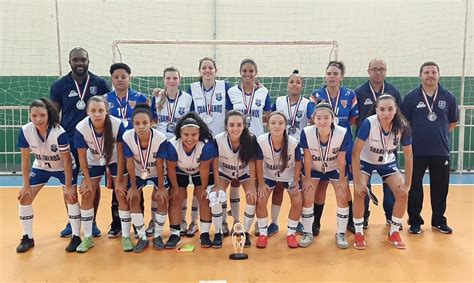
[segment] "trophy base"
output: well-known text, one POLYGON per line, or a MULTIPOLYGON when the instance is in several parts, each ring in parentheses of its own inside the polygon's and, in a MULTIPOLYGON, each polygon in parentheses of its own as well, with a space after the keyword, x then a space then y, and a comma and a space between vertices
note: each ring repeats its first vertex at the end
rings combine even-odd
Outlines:
POLYGON ((229 255, 229 259, 234 260, 243 260, 248 259, 248 255, 243 253, 236 253, 229 255))

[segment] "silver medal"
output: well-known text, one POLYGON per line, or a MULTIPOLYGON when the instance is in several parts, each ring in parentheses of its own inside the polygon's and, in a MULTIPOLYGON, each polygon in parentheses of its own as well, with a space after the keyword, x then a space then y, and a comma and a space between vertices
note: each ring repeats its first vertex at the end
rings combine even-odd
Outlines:
POLYGON ((79 110, 84 110, 86 108, 86 104, 83 100, 79 100, 76 104, 76 108, 79 110))
POLYGON ((245 117, 245 122, 248 124, 252 123, 251 122, 251 116, 248 114, 246 114, 245 117))
POLYGON ((295 134, 297 130, 295 126, 291 126, 289 129, 289 134, 291 135, 295 134))
POLYGON ((433 122, 436 121, 437 117, 437 114, 434 112, 430 112, 427 117, 429 121, 433 122))
POLYGON ((99 158, 99 162, 100 166, 102 166, 106 165, 106 158, 102 156, 100 157, 99 158))
POLYGON ((140 176, 142 180, 146 180, 148 177, 148 171, 144 170, 145 171, 141 171, 140 176))
POLYGON ((203 121, 208 124, 211 124, 213 120, 213 117, 210 115, 206 115, 203 117, 203 121))
POLYGON ((176 127, 176 124, 172 122, 171 122, 167 124, 166 128, 167 132, 173 133, 176 127))
POLYGON ((122 119, 122 122, 125 128, 127 128, 129 123, 127 119, 122 119))

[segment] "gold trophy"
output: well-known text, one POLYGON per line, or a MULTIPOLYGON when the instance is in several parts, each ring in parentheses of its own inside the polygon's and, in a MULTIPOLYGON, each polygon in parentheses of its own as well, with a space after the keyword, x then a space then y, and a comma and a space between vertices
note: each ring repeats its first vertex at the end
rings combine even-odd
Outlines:
POLYGON ((229 259, 234 260, 241 260, 248 259, 248 255, 244 253, 243 253, 246 237, 243 226, 241 223, 236 223, 233 228, 233 231, 231 236, 233 248, 234 248, 235 253, 229 255, 229 259))

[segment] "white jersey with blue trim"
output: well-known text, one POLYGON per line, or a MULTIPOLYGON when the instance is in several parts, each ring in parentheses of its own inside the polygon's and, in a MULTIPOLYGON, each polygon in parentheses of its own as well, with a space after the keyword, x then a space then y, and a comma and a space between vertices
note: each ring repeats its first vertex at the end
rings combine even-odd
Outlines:
MULTIPOLYGON (((395 153, 397 150, 401 141, 401 133, 399 132, 396 136, 391 132, 387 135, 382 134, 380 124, 377 115, 372 115, 366 119, 370 124, 370 129, 368 134, 368 138, 365 142, 364 146, 361 152, 360 159, 368 163, 376 165, 382 165, 391 163, 396 160, 395 153), (385 145, 385 149, 388 153, 388 158, 384 160, 384 143, 385 145), (385 141, 382 144, 382 138, 385 141)), ((361 126, 358 135, 363 135, 365 131, 361 126)))
POLYGON ((245 164, 240 161, 239 155, 239 151, 234 152, 230 143, 227 131, 219 134, 215 137, 215 141, 217 148, 218 152, 219 166, 219 171, 225 175, 232 178, 238 178, 249 174, 249 164, 247 163, 245 164))
POLYGON ((196 112, 200 117, 204 119, 209 113, 209 107, 210 109, 210 115, 212 118, 212 122, 206 125, 210 128, 213 135, 214 136, 225 131, 225 127, 224 123, 226 111, 226 99, 227 97, 226 82, 222 80, 216 80, 214 86, 209 90, 205 90, 201 82, 195 82, 191 84, 190 89, 190 93, 193 99, 194 103, 194 107, 196 112))
MULTIPOLYGON (((148 172, 148 178, 155 178, 158 176, 157 173, 156 160, 159 158, 166 159, 167 144, 168 142, 166 136, 162 133, 155 129, 151 129, 151 136, 148 161, 146 165, 146 168, 148 172)), ((123 136, 124 147, 125 157, 129 158, 133 156, 135 167, 135 172, 136 176, 140 176, 142 170, 140 150, 146 160, 146 149, 141 149, 138 139, 134 128, 125 132, 123 136)))
MULTIPOLYGON (((40 169, 45 171, 54 172, 64 171, 64 162, 59 153, 65 152, 70 150, 70 148, 65 131, 61 126, 52 127, 49 131, 45 140, 40 137, 34 124, 31 122, 21 127, 24 138, 23 143, 20 138, 19 146, 23 148, 28 146, 35 157, 32 168, 40 169), (60 142, 60 136, 64 137, 63 143, 60 142)), ((72 165, 75 169, 75 161, 71 152, 72 165)))
MULTIPOLYGON (((253 98, 249 95, 245 95, 246 103, 251 103, 250 110, 250 115, 251 119, 248 127, 251 133, 253 133, 256 137, 264 133, 264 129, 263 120, 264 111, 271 111, 271 105, 266 105, 268 100, 269 92, 265 87, 260 87, 256 88, 254 93, 253 98)), ((240 83, 230 88, 228 91, 229 98, 234 110, 236 110, 246 114, 247 108, 244 102, 243 92, 240 83)))
MULTIPOLYGON (((292 104, 288 110, 288 96, 281 96, 277 98, 275 103, 276 107, 276 111, 280 111, 286 116, 287 120, 287 133, 293 137, 298 141, 299 141, 301 134, 302 129, 308 125, 308 112, 307 114, 308 107, 308 103, 312 103, 307 98, 301 97, 301 101, 298 106, 298 103, 292 104), (295 119, 294 125, 296 128, 296 133, 290 133, 289 129, 291 125, 294 115, 295 119), (290 116, 291 113, 293 116, 290 116)), ((310 116, 313 113, 309 113, 310 116)))
POLYGON ((338 166, 337 157, 343 143, 344 139, 346 135, 347 129, 336 124, 332 134, 331 142, 326 145, 321 145, 320 141, 316 137, 317 129, 315 125, 304 128, 304 132, 306 137, 306 141, 312 158, 312 169, 321 172, 323 172, 322 168, 323 162, 321 155, 327 152, 327 163, 326 172, 337 170, 338 166), (328 145, 330 148, 326 149, 328 145))
POLYGON ((174 116, 172 122, 176 124, 180 118, 192 110, 193 106, 193 100, 192 96, 188 93, 183 91, 179 91, 176 99, 168 99, 163 105, 161 110, 157 109, 161 100, 161 96, 157 96, 153 97, 152 102, 152 109, 153 117, 157 119, 156 129, 161 132, 166 136, 168 140, 174 137, 174 132, 167 132, 167 126, 170 122, 171 117, 170 114, 173 115, 173 113, 168 113, 173 111, 173 107, 175 110, 174 116), (168 102, 170 103, 169 108, 168 107, 168 102))
POLYGON ((174 136, 168 143, 173 147, 176 152, 178 157, 177 160, 177 173, 192 175, 198 173, 200 169, 200 159, 203 152, 203 149, 206 143, 199 141, 196 145, 193 151, 189 154, 185 151, 181 139, 176 139, 174 136))
MULTIPOLYGON (((87 145, 87 161, 89 166, 102 166, 99 161, 100 155, 94 140, 93 136, 94 132, 92 128, 92 123, 89 116, 80 121, 76 127, 77 132, 81 134, 84 141, 87 145)), ((122 141, 122 137, 118 137, 120 128, 124 129, 121 119, 115 117, 111 115, 108 115, 110 119, 112 126, 112 133, 114 141, 113 151, 112 156, 110 159, 109 164, 117 163, 117 148, 116 144, 117 140, 122 141)), ((96 138, 99 145, 102 143, 103 135, 96 138)))
POLYGON ((263 173, 265 178, 276 181, 287 182, 294 180, 296 156, 296 150, 298 147, 298 141, 294 138, 292 136, 288 136, 288 163, 284 171, 280 172, 282 167, 281 162, 281 151, 275 152, 272 148, 270 141, 271 137, 269 132, 259 136, 257 140, 263 155, 263 173))

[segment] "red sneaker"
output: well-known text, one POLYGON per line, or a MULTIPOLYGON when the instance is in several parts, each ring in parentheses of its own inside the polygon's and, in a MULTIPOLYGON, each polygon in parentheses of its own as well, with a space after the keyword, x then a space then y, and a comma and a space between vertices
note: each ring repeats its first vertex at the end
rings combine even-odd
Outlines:
POLYGON ((398 231, 394 232, 390 235, 389 233, 388 237, 388 241, 394 246, 399 249, 405 249, 406 247, 406 246, 401 239, 400 235, 398 231))
POLYGON ((361 250, 365 249, 367 245, 366 244, 365 240, 364 235, 360 233, 356 233, 354 239, 354 247, 357 249, 361 250))
POLYGON ((266 248, 267 246, 267 241, 268 237, 264 235, 260 235, 258 238, 258 239, 256 244, 257 248, 266 248))
POLYGON ((289 248, 296 248, 298 247, 298 243, 295 235, 293 234, 288 236, 287 237, 287 243, 289 248))

